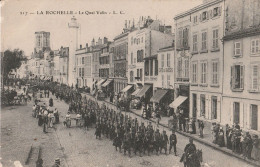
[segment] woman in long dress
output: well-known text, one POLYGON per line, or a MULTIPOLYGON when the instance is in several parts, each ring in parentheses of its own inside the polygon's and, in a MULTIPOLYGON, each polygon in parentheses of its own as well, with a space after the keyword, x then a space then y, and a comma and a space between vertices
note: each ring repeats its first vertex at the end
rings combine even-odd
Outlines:
POLYGON ((220 129, 218 133, 218 137, 217 141, 219 142, 217 142, 220 147, 224 147, 225 145, 224 132, 222 127, 220 127, 220 129))
POLYGON ((259 139, 257 135, 254 135, 253 140, 253 148, 251 154, 251 158, 258 161, 259 159, 260 161, 260 150, 259 152, 260 146, 259 139))

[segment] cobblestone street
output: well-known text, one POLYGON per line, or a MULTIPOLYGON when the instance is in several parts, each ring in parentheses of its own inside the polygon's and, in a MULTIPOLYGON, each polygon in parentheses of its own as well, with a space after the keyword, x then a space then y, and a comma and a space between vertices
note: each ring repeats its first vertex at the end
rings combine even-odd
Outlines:
MULTIPOLYGON (((27 158, 31 145, 34 147, 41 146, 42 150, 41 156, 44 162, 44 166, 51 166, 54 162, 55 158, 60 158, 62 166, 76 167, 81 166, 99 167, 110 166, 117 167, 140 166, 163 167, 184 166, 179 162, 184 146, 188 143, 188 139, 178 134, 178 141, 177 148, 178 156, 162 154, 158 156, 154 154, 150 156, 145 155, 141 157, 132 154, 131 158, 116 151, 112 144, 112 141, 104 137, 99 140, 95 139, 94 132, 94 128, 90 128, 90 130, 86 131, 82 128, 75 127, 75 122, 72 122, 72 128, 65 128, 61 123, 49 129, 47 134, 42 133, 42 127, 37 126, 37 120, 31 116, 32 105, 31 103, 26 106, 19 106, 3 108, 1 117, 2 123, 2 127, 1 150, 2 154, 1 161, 4 167, 9 167, 14 166, 14 161, 19 161, 24 166, 26 158, 27 158)), ((250 166, 244 162, 232 157, 230 157, 218 151, 212 150, 211 148, 195 142, 197 148, 203 150, 203 162, 212 167, 227 166, 235 165, 243 167, 250 166)), ((68 109, 68 105, 61 101, 54 100, 54 106, 59 109, 61 122, 64 120, 64 117, 68 109)), ((28 166, 35 166, 35 159, 30 159, 28 166)), ((132 119, 137 116, 131 114, 132 119)), ((142 120, 139 116, 137 120, 142 121, 142 120)), ((169 137, 170 131, 166 130, 169 137)), ((159 130, 164 130, 161 126, 159 130)), ((114 107, 111 104, 110 107, 114 107)))

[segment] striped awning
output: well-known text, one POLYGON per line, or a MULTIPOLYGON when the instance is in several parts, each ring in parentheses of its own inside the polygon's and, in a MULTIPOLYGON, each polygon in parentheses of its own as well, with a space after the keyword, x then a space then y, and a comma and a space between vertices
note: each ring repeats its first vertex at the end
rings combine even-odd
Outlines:
POLYGON ((137 88, 131 95, 136 96, 137 94, 141 89, 137 88))
POLYGON ((169 105, 171 108, 175 108, 175 109, 183 103, 187 98, 186 96, 179 96, 169 105))
POLYGON ((168 90, 157 90, 154 95, 150 100, 150 101, 155 103, 159 103, 166 94, 167 94, 168 90))
POLYGON ((138 92, 136 96, 138 97, 142 97, 145 96, 146 92, 148 92, 148 91, 151 87, 151 85, 144 85, 142 89, 138 92))
POLYGON ((102 84, 107 80, 105 79, 101 79, 101 80, 97 82, 97 86, 101 85, 102 84))
POLYGON ((122 88, 121 92, 126 92, 132 88, 134 86, 132 85, 128 85, 123 89, 122 88))
POLYGON ((112 83, 113 79, 111 79, 107 80, 103 85, 102 83, 102 87, 106 87, 107 86, 111 83, 112 83))

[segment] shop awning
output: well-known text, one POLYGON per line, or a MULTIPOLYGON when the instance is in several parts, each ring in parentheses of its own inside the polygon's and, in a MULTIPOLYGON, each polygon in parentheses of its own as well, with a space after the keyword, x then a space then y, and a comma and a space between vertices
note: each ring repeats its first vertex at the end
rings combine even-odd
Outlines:
POLYGON ((155 103, 159 103, 163 97, 167 94, 168 90, 157 90, 154 95, 150 100, 150 101, 155 103))
POLYGON ((103 85, 102 83, 102 87, 106 87, 107 86, 111 83, 112 83, 112 81, 114 80, 111 79, 107 80, 103 85))
POLYGON ((128 85, 123 89, 122 88, 121 92, 126 92, 132 88, 134 86, 132 85, 128 85))
POLYGON ((138 87, 131 95, 136 96, 137 94, 140 90, 138 87))
POLYGON ((105 79, 101 79, 101 80, 97 82, 97 86, 101 85, 102 84, 107 80, 105 79))
POLYGON ((151 87, 151 85, 144 85, 142 89, 138 92, 136 96, 139 97, 143 97, 146 93, 151 87))
POLYGON ((172 108, 176 108, 182 104, 187 98, 188 97, 182 96, 178 96, 169 106, 172 108))

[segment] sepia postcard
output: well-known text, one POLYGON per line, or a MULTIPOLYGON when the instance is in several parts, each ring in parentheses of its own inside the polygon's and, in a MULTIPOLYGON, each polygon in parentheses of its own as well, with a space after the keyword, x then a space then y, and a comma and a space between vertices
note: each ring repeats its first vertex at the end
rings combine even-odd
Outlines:
POLYGON ((260 0, 2 0, 0 12, 1 36, 0 50, 1 60, 1 114, 0 167, 144 167, 249 167, 260 166, 260 0))

